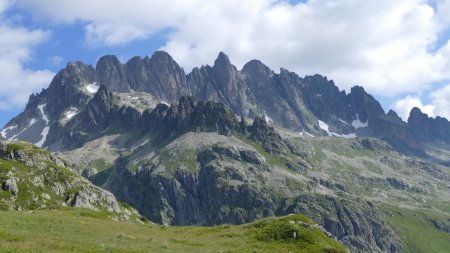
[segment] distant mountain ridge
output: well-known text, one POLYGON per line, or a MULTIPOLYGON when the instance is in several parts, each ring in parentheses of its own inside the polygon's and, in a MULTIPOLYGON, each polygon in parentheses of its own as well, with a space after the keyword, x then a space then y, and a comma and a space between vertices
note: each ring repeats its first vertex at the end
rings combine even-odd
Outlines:
MULTIPOLYGON (((71 62, 55 76, 49 87, 36 95, 31 95, 25 110, 6 124, 0 133, 7 139, 25 140, 55 150, 72 148, 58 142, 61 136, 76 134, 66 124, 75 124, 72 118, 85 110, 90 110, 84 121, 76 124, 96 125, 98 129, 102 116, 109 117, 110 122, 115 121, 110 114, 110 108, 118 118, 124 116, 132 119, 126 123, 136 123, 145 114, 145 110, 151 111, 159 103, 177 103, 182 96, 192 96, 202 101, 216 101, 230 107, 235 114, 250 118, 259 116, 278 126, 294 130, 305 136, 335 136, 349 138, 359 136, 377 137, 386 141, 400 151, 425 157, 435 160, 439 159, 426 153, 425 149, 432 143, 450 151, 450 122, 442 117, 430 118, 417 108, 412 109, 408 122, 402 121, 392 109, 386 114, 378 101, 360 86, 353 87, 350 92, 340 91, 333 81, 319 75, 307 76, 303 78, 281 67, 279 75, 258 60, 253 60, 244 65, 243 70, 238 70, 224 53, 220 53, 212 66, 202 66, 194 69, 188 74, 165 52, 157 51, 150 57, 134 57, 123 65, 114 55, 103 56, 98 61, 96 67, 79 62, 71 62), (104 107, 94 108, 96 93, 100 86, 104 86, 107 92, 118 94, 127 94, 139 100, 145 95, 145 101, 137 107, 132 104, 112 99, 104 107)), ((450 161, 440 161, 446 163, 450 161)))

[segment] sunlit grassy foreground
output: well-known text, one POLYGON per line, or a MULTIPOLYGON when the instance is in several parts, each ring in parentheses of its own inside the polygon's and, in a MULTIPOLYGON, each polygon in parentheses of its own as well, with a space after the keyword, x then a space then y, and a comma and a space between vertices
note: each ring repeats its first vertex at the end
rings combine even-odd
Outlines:
POLYGON ((112 221, 105 213, 81 209, 70 209, 66 210, 42 210, 30 212, 26 211, 0 211, 0 252, 346 252, 343 246, 335 240, 329 238, 319 229, 308 226, 311 221, 300 215, 294 215, 278 218, 272 218, 240 226, 192 227, 171 227, 152 224, 131 224, 112 221))

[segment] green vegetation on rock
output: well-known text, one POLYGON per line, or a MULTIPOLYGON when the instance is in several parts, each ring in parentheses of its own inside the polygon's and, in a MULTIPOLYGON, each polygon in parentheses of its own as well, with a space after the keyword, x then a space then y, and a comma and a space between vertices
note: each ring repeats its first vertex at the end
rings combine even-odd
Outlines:
POLYGON ((58 157, 48 152, 28 143, 18 142, 0 142, 0 210, 15 210, 20 211, 25 210, 48 209, 58 209, 68 207, 80 207, 102 212, 106 212, 110 218, 130 222, 141 222, 141 218, 137 211, 118 202, 113 194, 95 186, 86 179, 74 173, 71 169, 66 167, 65 162, 58 157))

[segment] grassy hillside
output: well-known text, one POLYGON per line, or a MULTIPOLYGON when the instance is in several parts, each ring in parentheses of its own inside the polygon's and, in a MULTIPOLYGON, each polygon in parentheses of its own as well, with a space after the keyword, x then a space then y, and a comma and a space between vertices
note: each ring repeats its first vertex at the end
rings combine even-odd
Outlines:
POLYGON ((41 210, 21 212, 17 211, 0 211, 0 252, 312 252, 346 252, 343 246, 335 240, 331 239, 321 230, 310 226, 311 221, 300 215, 293 215, 280 218, 272 218, 240 226, 194 227, 170 227, 151 224, 134 224, 115 222, 108 218, 106 213, 92 211, 85 209, 68 209, 64 210, 41 210))
POLYGON ((74 173, 70 168, 66 167, 65 162, 54 155, 29 143, 21 142, 0 142, 0 210, 6 211, 11 210, 57 209, 67 207, 80 207, 109 212, 108 216, 117 220, 132 222, 140 222, 141 217, 136 210, 129 207, 118 202, 113 194, 95 186, 85 178, 74 173))
POLYGON ((428 209, 424 210, 419 209, 415 210, 390 206, 383 207, 386 210, 385 215, 388 224, 398 232, 403 242, 403 253, 440 253, 449 252, 450 248, 450 234, 446 231, 437 229, 433 222, 437 222, 443 224, 450 224, 450 218, 445 215, 428 209))

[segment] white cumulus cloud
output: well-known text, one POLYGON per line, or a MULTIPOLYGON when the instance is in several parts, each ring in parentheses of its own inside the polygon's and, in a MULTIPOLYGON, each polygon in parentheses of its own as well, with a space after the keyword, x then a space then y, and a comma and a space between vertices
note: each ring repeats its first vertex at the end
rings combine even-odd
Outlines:
POLYGON ((431 117, 440 116, 445 118, 450 119, 450 83, 432 92, 428 95, 429 103, 427 104, 423 103, 421 99, 417 96, 413 96, 409 95, 395 102, 393 105, 394 110, 396 110, 401 118, 406 121, 412 108, 417 106, 423 112, 427 114, 431 117))
POLYGON ((408 96, 394 103, 394 109, 398 114, 404 121, 407 121, 410 113, 411 109, 415 107, 419 108, 423 112, 427 114, 431 117, 434 116, 435 105, 424 105, 421 100, 421 99, 415 96, 412 96, 408 95, 408 96))
POLYGON ((432 103, 434 107, 434 115, 437 115, 442 116, 450 120, 450 84, 448 85, 435 91, 431 94, 432 99, 432 103))
MULTIPOLYGON (((7 110, 17 108, 23 106, 27 101, 30 94, 38 91, 47 86, 53 76, 52 72, 45 70, 31 70, 24 67, 24 64, 31 58, 32 52, 32 48, 45 40, 48 36, 48 32, 41 30, 29 30, 25 28, 16 26, 8 22, 0 13, 0 40, 0 110, 7 110)), ((5 1, 0 1, 0 11, 4 11, 9 4, 5 1)))

